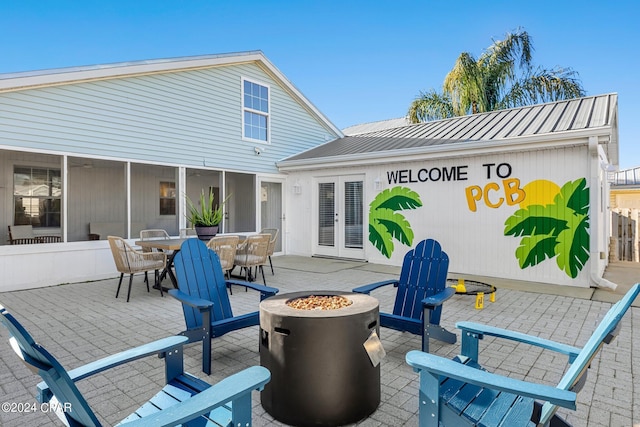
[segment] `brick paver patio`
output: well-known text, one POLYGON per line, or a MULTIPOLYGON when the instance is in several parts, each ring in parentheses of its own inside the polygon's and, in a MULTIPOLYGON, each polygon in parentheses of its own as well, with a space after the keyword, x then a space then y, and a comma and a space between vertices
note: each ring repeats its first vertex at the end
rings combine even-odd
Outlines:
MULTIPOLYGON (((68 369, 137 345, 180 332, 184 326, 180 303, 169 297, 161 298, 157 290, 147 294, 141 275, 135 278, 130 303, 122 296, 115 300, 116 279, 4 293, 0 293, 0 303, 7 307, 41 344, 45 346, 68 369)), ((612 304, 595 300, 499 288, 495 303, 486 302, 483 310, 474 309, 474 297, 457 295, 444 306, 442 325, 459 334, 454 326, 456 321, 469 320, 529 333, 581 347, 612 304)), ((633 307, 623 320, 621 333, 612 344, 605 347, 592 364, 585 388, 579 393, 577 411, 561 410, 561 414, 575 426, 640 426, 640 312, 640 308, 633 307)), ((113 425, 133 411, 163 384, 163 361, 152 356, 80 382, 80 388, 104 425, 113 425)), ((419 337, 382 328, 381 338, 387 354, 381 365, 382 401, 376 412, 357 426, 417 426, 418 377, 403 360, 409 350, 421 348, 419 337)), ((274 257, 275 277, 265 270, 268 285, 278 287, 282 293, 306 290, 350 290, 356 286, 397 276, 397 268, 354 262, 286 256, 274 257)), ((565 357, 521 344, 488 339, 481 344, 481 362, 490 370, 512 377, 556 385, 566 364, 565 357)), ((257 326, 228 334, 213 341, 213 373, 208 377, 201 372, 201 345, 187 345, 185 353, 185 370, 213 382, 249 366, 259 364, 257 326)), ((38 378, 19 361, 7 344, 8 331, 0 327, 0 402, 33 402, 38 378)), ((20 426, 61 425, 54 415, 38 411, 34 413, 0 413, 0 425, 6 427, 20 426)), ((260 299, 257 293, 235 288, 231 300, 236 314, 256 310, 260 299)), ((280 426, 260 406, 258 393, 254 393, 253 423, 257 426, 280 426)), ((432 340, 430 352, 452 358, 459 350, 459 344, 447 345, 432 340)), ((372 294, 380 300, 381 310, 388 311, 393 300, 393 288, 372 294)))

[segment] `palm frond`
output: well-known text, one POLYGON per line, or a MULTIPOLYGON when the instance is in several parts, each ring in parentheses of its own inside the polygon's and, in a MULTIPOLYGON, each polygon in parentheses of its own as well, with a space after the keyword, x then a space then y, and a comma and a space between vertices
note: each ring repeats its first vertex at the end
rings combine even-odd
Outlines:
POLYGON ((585 96, 586 93, 581 84, 577 72, 567 68, 562 68, 558 67, 550 70, 539 68, 528 73, 519 81, 512 86, 510 92, 505 95, 503 104, 500 106, 505 108, 549 102, 575 98, 585 96))
POLYGON ((457 58, 453 67, 444 80, 442 94, 435 92, 421 93, 411 104, 408 114, 412 122, 418 122, 497 110, 585 96, 585 92, 575 71, 569 68, 556 67, 552 69, 536 68, 532 66, 533 43, 527 32, 519 28, 514 33, 507 33, 503 40, 493 40, 493 44, 476 60, 472 54, 464 52, 457 58))
POLYGON ((419 96, 412 102, 408 111, 408 115, 409 119, 412 123, 416 123, 452 117, 454 116, 453 109, 450 98, 444 94, 438 93, 434 90, 427 92, 421 92, 419 96))

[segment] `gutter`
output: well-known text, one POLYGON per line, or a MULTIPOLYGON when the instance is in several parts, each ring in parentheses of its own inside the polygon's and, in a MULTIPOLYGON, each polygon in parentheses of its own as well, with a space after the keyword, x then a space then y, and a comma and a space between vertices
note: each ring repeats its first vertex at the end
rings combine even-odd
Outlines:
MULTIPOLYGON (((591 136, 588 143, 589 153, 590 185, 590 196, 591 206, 593 206, 593 202, 598 200, 599 194, 598 186, 596 185, 599 181, 599 171, 600 165, 598 148, 599 148, 598 136, 591 136)), ((600 288, 604 288, 615 292, 618 284, 616 284, 600 276, 598 269, 599 251, 597 238, 595 244, 591 238, 591 249, 590 253, 591 261, 590 286, 594 286, 600 288)), ((591 221, 592 229, 599 233, 598 213, 594 215, 592 210, 591 221)))

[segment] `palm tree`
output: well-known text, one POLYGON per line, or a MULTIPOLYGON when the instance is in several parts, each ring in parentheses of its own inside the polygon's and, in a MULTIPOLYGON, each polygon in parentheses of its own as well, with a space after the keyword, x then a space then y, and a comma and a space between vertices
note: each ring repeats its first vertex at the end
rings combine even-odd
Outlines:
POLYGON ((526 31, 518 30, 513 33, 507 33, 504 40, 494 40, 492 45, 477 59, 471 54, 464 51, 457 59, 452 70, 446 76, 441 93, 435 91, 421 92, 410 106, 408 113, 409 118, 413 123, 534 104, 584 96, 585 92, 577 77, 578 73, 569 68, 557 67, 550 69, 533 66, 531 38, 526 31))

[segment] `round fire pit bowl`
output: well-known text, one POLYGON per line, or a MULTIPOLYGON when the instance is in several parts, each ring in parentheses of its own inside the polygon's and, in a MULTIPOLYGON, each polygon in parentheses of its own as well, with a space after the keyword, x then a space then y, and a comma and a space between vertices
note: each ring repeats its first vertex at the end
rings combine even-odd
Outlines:
POLYGON ((260 364, 270 370, 272 378, 261 393, 261 401, 263 408, 278 421, 295 426, 337 426, 357 422, 374 412, 380 404, 380 364, 374 365, 364 345, 374 330, 379 336, 379 309, 377 300, 367 295, 348 292, 328 291, 307 291, 280 295, 268 298, 260 303, 260 364), (295 307, 312 305, 321 299, 320 305, 341 307, 332 309, 308 309, 294 308, 286 303, 292 303, 295 307), (308 300, 299 300, 310 296, 319 297, 308 300))

